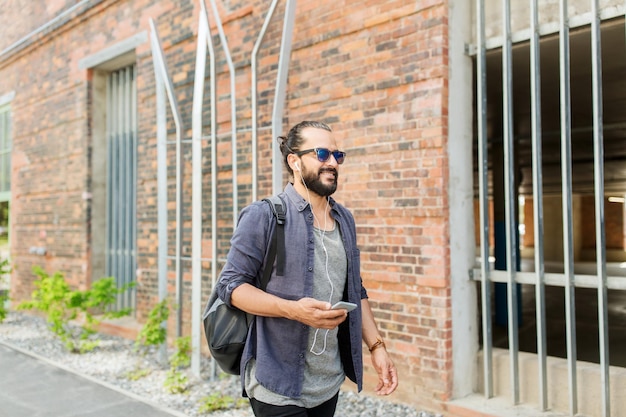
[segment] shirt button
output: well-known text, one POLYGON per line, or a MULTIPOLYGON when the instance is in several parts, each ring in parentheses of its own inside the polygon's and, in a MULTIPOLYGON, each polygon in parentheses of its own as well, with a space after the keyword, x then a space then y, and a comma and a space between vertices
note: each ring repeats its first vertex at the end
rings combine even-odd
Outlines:
POLYGON ((308 271, 312 271, 313 269, 313 268, 309 266, 308 269, 308 271))

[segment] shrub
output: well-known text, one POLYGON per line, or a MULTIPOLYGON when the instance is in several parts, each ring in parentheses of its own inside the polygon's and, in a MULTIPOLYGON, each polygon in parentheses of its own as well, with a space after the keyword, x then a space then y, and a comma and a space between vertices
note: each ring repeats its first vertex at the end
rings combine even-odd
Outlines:
POLYGON ((69 351, 76 353, 82 353, 94 349, 99 343, 95 340, 90 340, 89 337, 95 333, 95 329, 102 319, 123 317, 129 315, 132 310, 128 308, 115 311, 110 308, 115 304, 118 295, 134 285, 133 283, 117 288, 113 277, 102 278, 94 282, 90 289, 82 291, 72 290, 64 278, 63 274, 57 271, 51 277, 42 268, 35 266, 32 271, 39 277, 34 283, 36 289, 32 292, 31 300, 22 302, 17 309, 36 309, 44 313, 52 331, 59 337, 69 351), (71 326, 69 322, 79 318, 83 320, 82 325, 78 326, 71 326), (101 314, 99 318, 93 315, 97 313, 101 314))

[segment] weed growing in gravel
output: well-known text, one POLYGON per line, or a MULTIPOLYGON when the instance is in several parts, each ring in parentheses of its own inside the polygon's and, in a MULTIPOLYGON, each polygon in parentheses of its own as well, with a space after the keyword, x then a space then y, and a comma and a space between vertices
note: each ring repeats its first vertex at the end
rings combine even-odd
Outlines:
MULTIPOLYGON (((165 343, 167 339, 167 329, 164 324, 167 320, 169 316, 169 300, 166 298, 155 305, 149 313, 146 322, 138 333, 134 346, 134 350, 145 355, 150 347, 154 347, 159 346, 165 343)), ((127 374, 127 378, 131 380, 137 380, 146 376, 151 372, 138 366, 127 374)))
POLYGON ((188 384, 188 378, 181 368, 188 367, 191 360, 191 338, 187 336, 188 337, 180 337, 175 340, 175 351, 170 358, 170 368, 166 376, 164 386, 169 393, 181 393, 187 390, 188 384))
POLYGON ((162 300, 150 311, 146 322, 140 331, 135 342, 135 349, 137 350, 151 346, 158 346, 166 342, 167 338, 167 329, 163 324, 169 318, 169 302, 166 297, 162 300))
MULTIPOLYGON (((3 290, 0 287, 0 324, 4 321, 8 313, 7 309, 5 305, 9 298, 7 290, 3 290)), ((4 280, 4 276, 9 273, 10 273, 11 269, 10 264, 8 259, 5 259, 0 262, 0 284, 2 284, 4 280)))
MULTIPOLYGON (((149 346, 158 346, 164 344, 167 340, 167 328, 163 325, 167 320, 170 312, 168 299, 166 298, 161 301, 151 310, 145 323, 139 333, 135 342, 135 350, 138 351, 142 349, 145 351, 149 346)), ((170 393, 181 393, 187 390, 189 381, 187 376, 181 369, 189 366, 191 359, 191 341, 190 337, 179 337, 174 341, 175 351, 169 359, 170 369, 168 370, 164 384, 165 389, 170 393)), ((142 377, 141 369, 136 369, 133 376, 142 377)))
POLYGON ((232 397, 228 395, 222 395, 221 393, 215 392, 208 396, 204 397, 200 400, 200 406, 198 411, 201 413, 211 413, 216 411, 225 410, 233 408, 242 408, 247 405, 247 401, 243 398, 236 400, 232 397))
POLYGON ((151 373, 151 370, 150 370, 146 368, 136 368, 132 370, 125 373, 125 377, 130 380, 132 381, 136 381, 147 376, 151 373))
POLYGON ((52 330, 61 340, 69 351, 76 353, 83 353, 94 349, 98 344, 97 340, 90 339, 90 336, 96 333, 96 328, 102 318, 117 318, 129 315, 132 309, 111 310, 111 307, 116 303, 118 294, 122 293, 135 284, 133 283, 118 288, 113 277, 102 278, 94 282, 90 289, 82 291, 78 290, 72 290, 61 272, 55 272, 51 277, 42 268, 35 266, 32 271, 39 277, 34 283, 36 290, 32 292, 31 300, 23 302, 17 306, 18 310, 36 309, 46 314, 46 318, 52 330), (79 326, 71 326, 70 321, 80 319, 83 323, 79 326), (102 314, 96 318, 95 313, 102 314))

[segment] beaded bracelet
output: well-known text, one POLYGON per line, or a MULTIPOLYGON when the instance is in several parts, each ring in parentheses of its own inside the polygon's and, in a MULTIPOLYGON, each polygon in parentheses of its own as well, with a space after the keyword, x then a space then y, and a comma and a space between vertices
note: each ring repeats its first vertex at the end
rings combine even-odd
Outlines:
POLYGON ((386 346, 383 340, 379 337, 377 337, 377 341, 369 348, 369 351, 372 352, 376 349, 382 346, 382 347, 386 348, 386 346))

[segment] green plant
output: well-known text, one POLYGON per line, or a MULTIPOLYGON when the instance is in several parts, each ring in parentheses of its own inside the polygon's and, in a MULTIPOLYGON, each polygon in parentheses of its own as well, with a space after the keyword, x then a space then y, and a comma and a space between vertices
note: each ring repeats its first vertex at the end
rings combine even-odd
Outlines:
POLYGON ((127 372, 125 375, 127 379, 134 381, 136 381, 150 374, 152 372, 148 369, 144 368, 136 368, 127 372))
POLYGON ((164 386, 166 390, 170 393, 174 394, 178 393, 182 393, 186 391, 188 386, 188 377, 182 372, 172 367, 166 374, 166 378, 164 382, 164 386))
POLYGON ((200 401, 199 413, 210 413, 222 410, 225 410, 233 408, 240 408, 246 405, 246 400, 242 398, 236 401, 233 397, 227 395, 223 395, 219 392, 215 392, 210 395, 202 398, 200 401))
POLYGON ((187 367, 190 365, 191 357, 191 339, 189 336, 177 338, 174 342, 175 347, 175 351, 170 358, 170 364, 172 368, 178 368, 187 367))
POLYGON ((165 343, 167 336, 167 330, 162 324, 169 318, 169 305, 168 300, 166 297, 156 305, 149 313, 147 320, 138 335, 135 344, 135 348, 139 349, 140 347, 157 346, 165 343))
POLYGON ((72 290, 64 278, 63 274, 57 271, 51 277, 42 268, 35 266, 32 271, 39 277, 34 283, 36 288, 33 292, 30 300, 19 304, 17 309, 36 309, 44 313, 52 331, 62 340, 68 350, 77 353, 83 353, 94 349, 99 343, 95 340, 90 340, 89 337, 95 333, 95 329, 102 319, 123 317, 130 314, 131 309, 127 308, 115 311, 109 308, 116 302, 117 294, 122 293, 134 284, 130 284, 117 288, 113 277, 103 278, 94 282, 89 290, 72 290), (69 322, 78 318, 82 319, 82 326, 71 326, 69 322), (97 312, 100 316, 96 317, 97 312))
POLYGON ((187 390, 188 382, 188 378, 180 369, 180 368, 189 366, 191 359, 191 339, 188 337, 180 337, 175 340, 175 352, 170 357, 170 368, 166 376, 164 386, 169 393, 181 393, 187 390))
MULTIPOLYGON (((5 305, 7 300, 9 300, 8 290, 3 290, 0 285, 0 324, 4 321, 8 313, 5 305)), ((2 284, 4 280, 4 275, 10 273, 11 269, 10 264, 8 259, 5 259, 0 262, 0 284, 2 284)))
MULTIPOLYGON (((166 327, 162 325, 169 318, 169 307, 167 299, 163 299, 150 311, 146 322, 138 334, 135 343, 135 351, 152 346, 163 345, 166 341, 167 336, 166 327)), ((150 370, 142 368, 138 365, 135 369, 126 373, 126 377, 131 380, 137 380, 144 377, 150 373, 150 370)))

